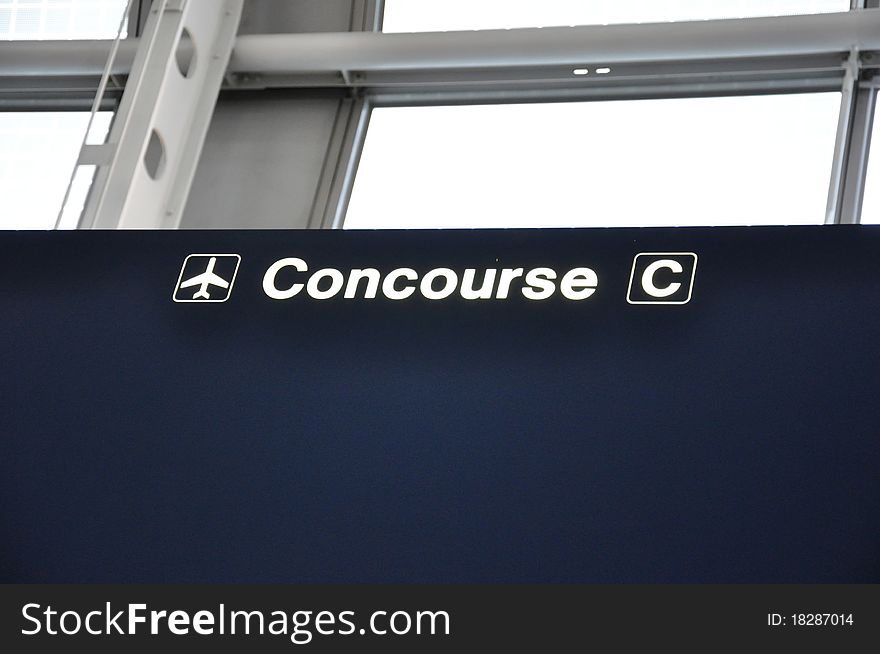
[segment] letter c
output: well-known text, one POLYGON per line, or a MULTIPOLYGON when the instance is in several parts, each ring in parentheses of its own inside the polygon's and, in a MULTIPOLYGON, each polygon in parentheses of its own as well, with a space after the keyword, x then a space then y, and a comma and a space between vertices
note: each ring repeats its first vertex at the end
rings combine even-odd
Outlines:
POLYGON ((680 263, 674 260, 665 259, 657 261, 649 265, 645 270, 641 279, 641 283, 644 290, 647 294, 655 298, 665 298, 675 294, 682 287, 681 283, 675 282, 662 288, 657 287, 654 282, 655 276, 660 269, 668 269, 677 274, 683 273, 683 268, 680 263))
POLYGON ((101 617, 101 613, 98 611, 92 611, 87 614, 85 621, 86 631, 91 635, 102 635, 102 632, 98 630, 94 630, 91 626, 92 617, 96 616, 101 617))
POLYGON ((298 258, 287 258, 279 261, 272 265, 267 271, 263 280, 263 289, 267 296, 276 300, 287 300, 299 294, 305 287, 301 284, 294 284, 288 290, 279 290, 276 285, 276 277, 281 270, 287 267, 293 267, 299 272, 308 272, 308 267, 306 262, 298 258))
POLYGON ((406 285, 400 289, 396 288, 395 284, 399 279, 404 278, 413 282, 418 279, 418 275, 415 270, 408 268, 400 268, 390 272, 385 279, 382 285, 383 294, 390 300, 405 300, 413 295, 415 291, 415 287, 406 285))

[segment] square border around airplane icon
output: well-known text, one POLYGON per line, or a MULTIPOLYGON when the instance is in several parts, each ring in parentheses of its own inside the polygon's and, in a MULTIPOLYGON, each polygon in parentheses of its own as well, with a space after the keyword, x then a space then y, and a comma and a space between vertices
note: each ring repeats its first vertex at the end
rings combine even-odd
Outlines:
POLYGON ((183 262, 178 279, 173 292, 172 298, 175 303, 225 303, 230 299, 241 263, 241 256, 237 254, 209 254, 198 253, 188 255, 183 262), (211 258, 224 259, 234 258, 236 261, 235 268, 224 297, 221 299, 204 299, 200 298, 182 299, 178 298, 183 283, 184 274, 191 259, 202 258, 208 260, 211 258))

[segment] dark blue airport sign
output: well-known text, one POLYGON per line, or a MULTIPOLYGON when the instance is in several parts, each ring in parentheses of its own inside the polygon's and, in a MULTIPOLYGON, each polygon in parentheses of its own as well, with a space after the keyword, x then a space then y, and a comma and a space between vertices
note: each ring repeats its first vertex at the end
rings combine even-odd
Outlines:
POLYGON ((278 231, 7 233, 0 235, 0 582, 880 582, 880 227, 402 232, 326 232, 278 231))

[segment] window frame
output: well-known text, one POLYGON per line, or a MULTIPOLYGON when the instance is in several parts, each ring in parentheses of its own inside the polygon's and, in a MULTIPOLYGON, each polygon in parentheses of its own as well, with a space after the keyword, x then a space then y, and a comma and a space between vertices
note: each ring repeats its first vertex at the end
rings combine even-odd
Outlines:
MULTIPOLYGON (((330 204, 334 208, 310 219, 310 227, 343 229, 373 108, 513 103, 698 97, 841 91, 842 95, 826 210, 826 224, 859 224, 861 217, 878 87, 876 55, 852 49, 845 60, 829 55, 744 58, 714 62, 705 60, 640 62, 630 65, 614 65, 616 74, 588 87, 576 87, 571 84, 571 66, 534 66, 525 71, 474 70, 452 71, 389 71, 361 80, 358 129, 347 136, 340 161, 342 181, 331 192, 330 204), (621 83, 621 73, 630 75, 629 83, 621 83)), ((880 8, 880 0, 851 0, 850 11, 880 8)))

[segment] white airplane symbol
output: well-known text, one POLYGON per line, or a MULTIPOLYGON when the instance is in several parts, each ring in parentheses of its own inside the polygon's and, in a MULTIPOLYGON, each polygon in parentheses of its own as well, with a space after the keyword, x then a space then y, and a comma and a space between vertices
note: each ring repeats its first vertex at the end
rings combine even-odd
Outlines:
POLYGON ((207 270, 203 273, 184 282, 180 286, 181 289, 200 286, 200 290, 193 296, 193 299, 204 299, 209 300, 211 296, 208 290, 209 286, 217 286, 227 290, 230 287, 228 282, 214 273, 214 268, 217 261, 217 257, 211 257, 208 264, 207 270))

